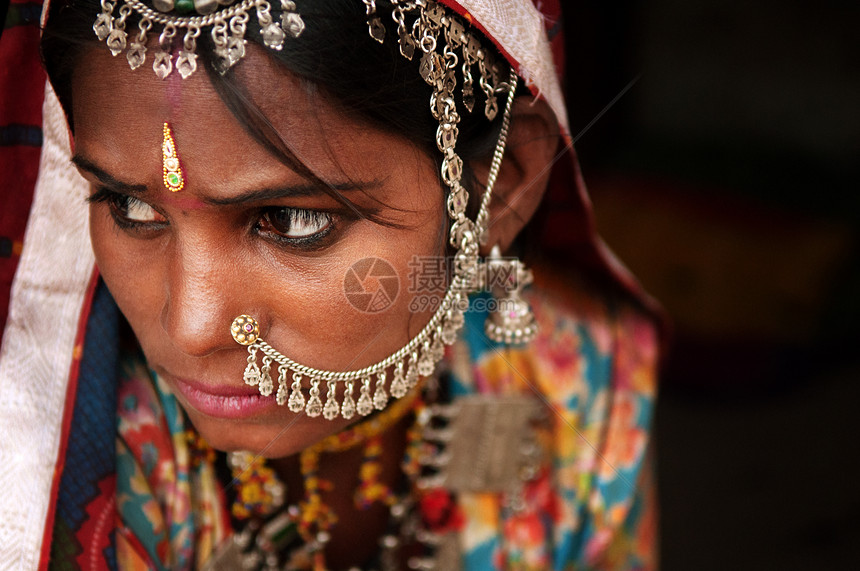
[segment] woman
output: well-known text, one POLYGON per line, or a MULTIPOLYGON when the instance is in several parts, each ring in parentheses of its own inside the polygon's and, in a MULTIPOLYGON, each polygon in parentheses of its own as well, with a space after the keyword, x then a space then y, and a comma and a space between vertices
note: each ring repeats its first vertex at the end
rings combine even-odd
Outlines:
MULTIPOLYGON (((92 247, 99 272, 84 295, 80 278, 59 313, 84 315, 63 404, 54 385, 33 412, 58 461, 36 471, 30 488, 39 501, 18 542, 29 563, 58 567, 363 569, 650 568, 653 562, 653 523, 644 460, 656 357, 653 324, 637 305, 626 277, 592 236, 583 196, 576 194, 576 265, 593 276, 561 289, 539 271, 532 315, 520 292, 533 276, 510 253, 548 188, 557 150, 565 143, 565 114, 541 15, 529 3, 321 1, 215 1, 55 0, 46 11, 42 55, 68 125, 76 178, 60 165, 63 149, 45 150, 41 184, 56 191, 64 176, 86 191, 92 247)), ((37 191, 35 211, 57 209, 67 198, 37 191)), ((4 356, 21 356, 13 324, 4 337, 4 356)), ((68 244, 53 245, 55 260, 77 247, 72 229, 68 244)), ((68 221, 68 211, 31 226, 68 221)), ((32 239, 43 244, 63 229, 54 229, 32 239)))

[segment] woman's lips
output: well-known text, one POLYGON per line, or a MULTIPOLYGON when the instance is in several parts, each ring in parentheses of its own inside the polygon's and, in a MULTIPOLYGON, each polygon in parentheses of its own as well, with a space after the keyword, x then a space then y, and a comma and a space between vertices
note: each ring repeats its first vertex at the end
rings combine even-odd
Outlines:
POLYGON ((190 407, 207 416, 226 419, 239 419, 246 418, 259 414, 276 405, 274 396, 263 397, 255 387, 247 386, 210 386, 195 380, 174 377, 167 375, 167 380, 176 390, 190 407))

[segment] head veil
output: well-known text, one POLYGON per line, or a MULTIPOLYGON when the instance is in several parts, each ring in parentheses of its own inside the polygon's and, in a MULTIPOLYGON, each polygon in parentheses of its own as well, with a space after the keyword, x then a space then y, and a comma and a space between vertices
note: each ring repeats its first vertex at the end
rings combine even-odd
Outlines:
MULTIPOLYGON (((78 376, 97 274, 88 232, 86 204, 80 199, 87 194, 87 185, 69 162, 70 139, 62 109, 50 86, 46 84, 43 111, 43 146, 36 186, 22 254, 14 280, 8 317, 0 351, 0 431, 4 442, 0 449, 0 487, 5 491, 0 507, 0 521, 5 529, 3 543, 0 547, 0 567, 41 568, 47 565, 55 499, 65 456, 66 436, 70 423, 78 376)), ((535 95, 544 98, 556 115, 563 135, 544 209, 546 215, 539 231, 541 245, 548 251, 563 256, 565 265, 576 267, 628 293, 647 310, 656 312, 656 306, 597 236, 589 202, 572 145, 559 73, 563 66, 559 0, 439 0, 481 30, 507 58, 535 95)))

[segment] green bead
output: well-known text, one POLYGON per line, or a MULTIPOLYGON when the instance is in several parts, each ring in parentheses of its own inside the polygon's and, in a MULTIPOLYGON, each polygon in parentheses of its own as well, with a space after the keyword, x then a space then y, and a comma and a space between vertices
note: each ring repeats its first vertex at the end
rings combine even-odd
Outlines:
POLYGON ((182 14, 186 14, 194 11, 194 5, 193 0, 175 0, 175 12, 182 14))
POLYGON ((171 172, 167 174, 167 181, 170 186, 177 186, 181 183, 180 178, 178 174, 176 173, 171 172))

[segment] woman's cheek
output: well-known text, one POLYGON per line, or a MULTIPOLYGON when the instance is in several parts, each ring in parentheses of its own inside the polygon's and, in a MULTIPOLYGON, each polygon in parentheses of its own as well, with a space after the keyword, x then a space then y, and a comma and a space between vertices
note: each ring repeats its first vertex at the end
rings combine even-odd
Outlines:
POLYGON ((152 244, 131 238, 115 225, 105 205, 96 204, 90 207, 90 228, 91 240, 99 272, 117 304, 134 329, 138 331, 138 316, 151 315, 157 303, 155 299, 158 270, 155 266, 158 260, 157 251, 152 244))

